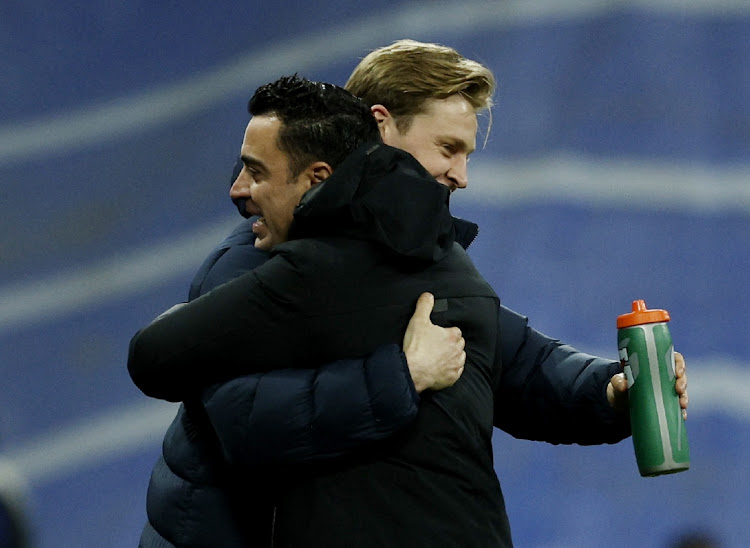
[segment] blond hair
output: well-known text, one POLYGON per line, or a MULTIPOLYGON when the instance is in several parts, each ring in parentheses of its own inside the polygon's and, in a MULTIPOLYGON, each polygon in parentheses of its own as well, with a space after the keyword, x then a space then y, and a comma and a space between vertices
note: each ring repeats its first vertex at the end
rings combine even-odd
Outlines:
POLYGON ((385 106, 394 117, 400 131, 407 130, 414 115, 424 113, 429 99, 444 99, 458 93, 466 99, 476 112, 491 108, 495 82, 492 72, 482 64, 464 57, 452 48, 437 44, 404 39, 370 52, 355 68, 344 87, 370 106, 377 104, 385 106))

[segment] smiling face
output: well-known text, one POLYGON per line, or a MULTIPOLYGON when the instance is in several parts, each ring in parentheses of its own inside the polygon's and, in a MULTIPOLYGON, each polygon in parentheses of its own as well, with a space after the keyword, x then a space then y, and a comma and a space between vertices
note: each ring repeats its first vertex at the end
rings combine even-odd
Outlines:
POLYGON ((424 112, 414 115, 409 126, 402 133, 397 126, 396 119, 381 105, 373 105, 372 110, 373 114, 378 122, 383 140, 386 144, 406 151, 413 155, 438 182, 449 187, 451 191, 468 186, 467 167, 469 155, 476 149, 477 117, 475 111, 468 101, 457 93, 445 99, 431 99, 426 102, 424 112))
POLYGON ((244 199, 247 213, 261 216, 261 220, 253 224, 253 231, 257 236, 255 246, 261 249, 269 250, 276 245, 287 240, 295 206, 299 203, 302 196, 314 183, 316 179, 311 179, 309 170, 304 170, 296 176, 292 176, 287 155, 277 147, 278 136, 282 123, 276 116, 270 115, 254 116, 247 125, 241 150, 242 170, 230 189, 230 198, 235 199, 244 199))

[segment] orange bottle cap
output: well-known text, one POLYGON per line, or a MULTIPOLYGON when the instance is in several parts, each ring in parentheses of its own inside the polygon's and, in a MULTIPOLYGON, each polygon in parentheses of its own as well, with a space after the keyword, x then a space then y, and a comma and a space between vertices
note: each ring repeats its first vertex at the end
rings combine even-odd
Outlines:
POLYGON ((653 323, 667 322, 671 319, 667 310, 659 309, 648 310, 644 300, 637 300, 632 302, 632 312, 618 316, 617 319, 617 329, 639 325, 653 323))

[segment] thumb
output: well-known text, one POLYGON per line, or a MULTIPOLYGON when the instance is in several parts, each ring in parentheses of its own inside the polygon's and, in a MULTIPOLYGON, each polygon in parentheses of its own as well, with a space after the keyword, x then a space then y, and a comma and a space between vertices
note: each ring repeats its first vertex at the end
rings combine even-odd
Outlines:
POLYGON ((434 306, 434 297, 429 291, 421 294, 417 302, 415 312, 412 318, 430 322, 430 315, 434 306))
POLYGON ((620 393, 621 394, 626 392, 627 388, 627 381, 625 375, 622 373, 618 373, 611 378, 611 382, 616 393, 620 393))

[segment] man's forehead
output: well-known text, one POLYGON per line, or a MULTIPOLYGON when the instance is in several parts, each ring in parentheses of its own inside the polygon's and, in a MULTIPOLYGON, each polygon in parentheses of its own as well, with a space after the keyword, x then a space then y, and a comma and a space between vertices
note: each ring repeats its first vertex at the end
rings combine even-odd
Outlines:
POLYGON ((253 164, 263 166, 268 169, 281 163, 285 164, 287 160, 286 156, 278 147, 278 134, 282 123, 278 117, 271 115, 258 115, 251 118, 246 128, 241 149, 241 157, 247 165, 251 159, 253 164))
POLYGON ((242 146, 265 151, 268 152, 277 147, 277 140, 281 126, 281 122, 277 117, 273 116, 259 115, 261 116, 253 116, 250 120, 245 130, 242 146))
POLYGON ((466 100, 458 95, 443 99, 432 99, 425 102, 423 111, 414 117, 428 124, 444 137, 462 141, 471 150, 475 149, 476 136, 478 129, 478 121, 476 112, 466 100))
POLYGON ((272 114, 252 116, 246 127, 245 135, 257 133, 271 133, 278 132, 281 125, 281 120, 276 116, 272 114))

